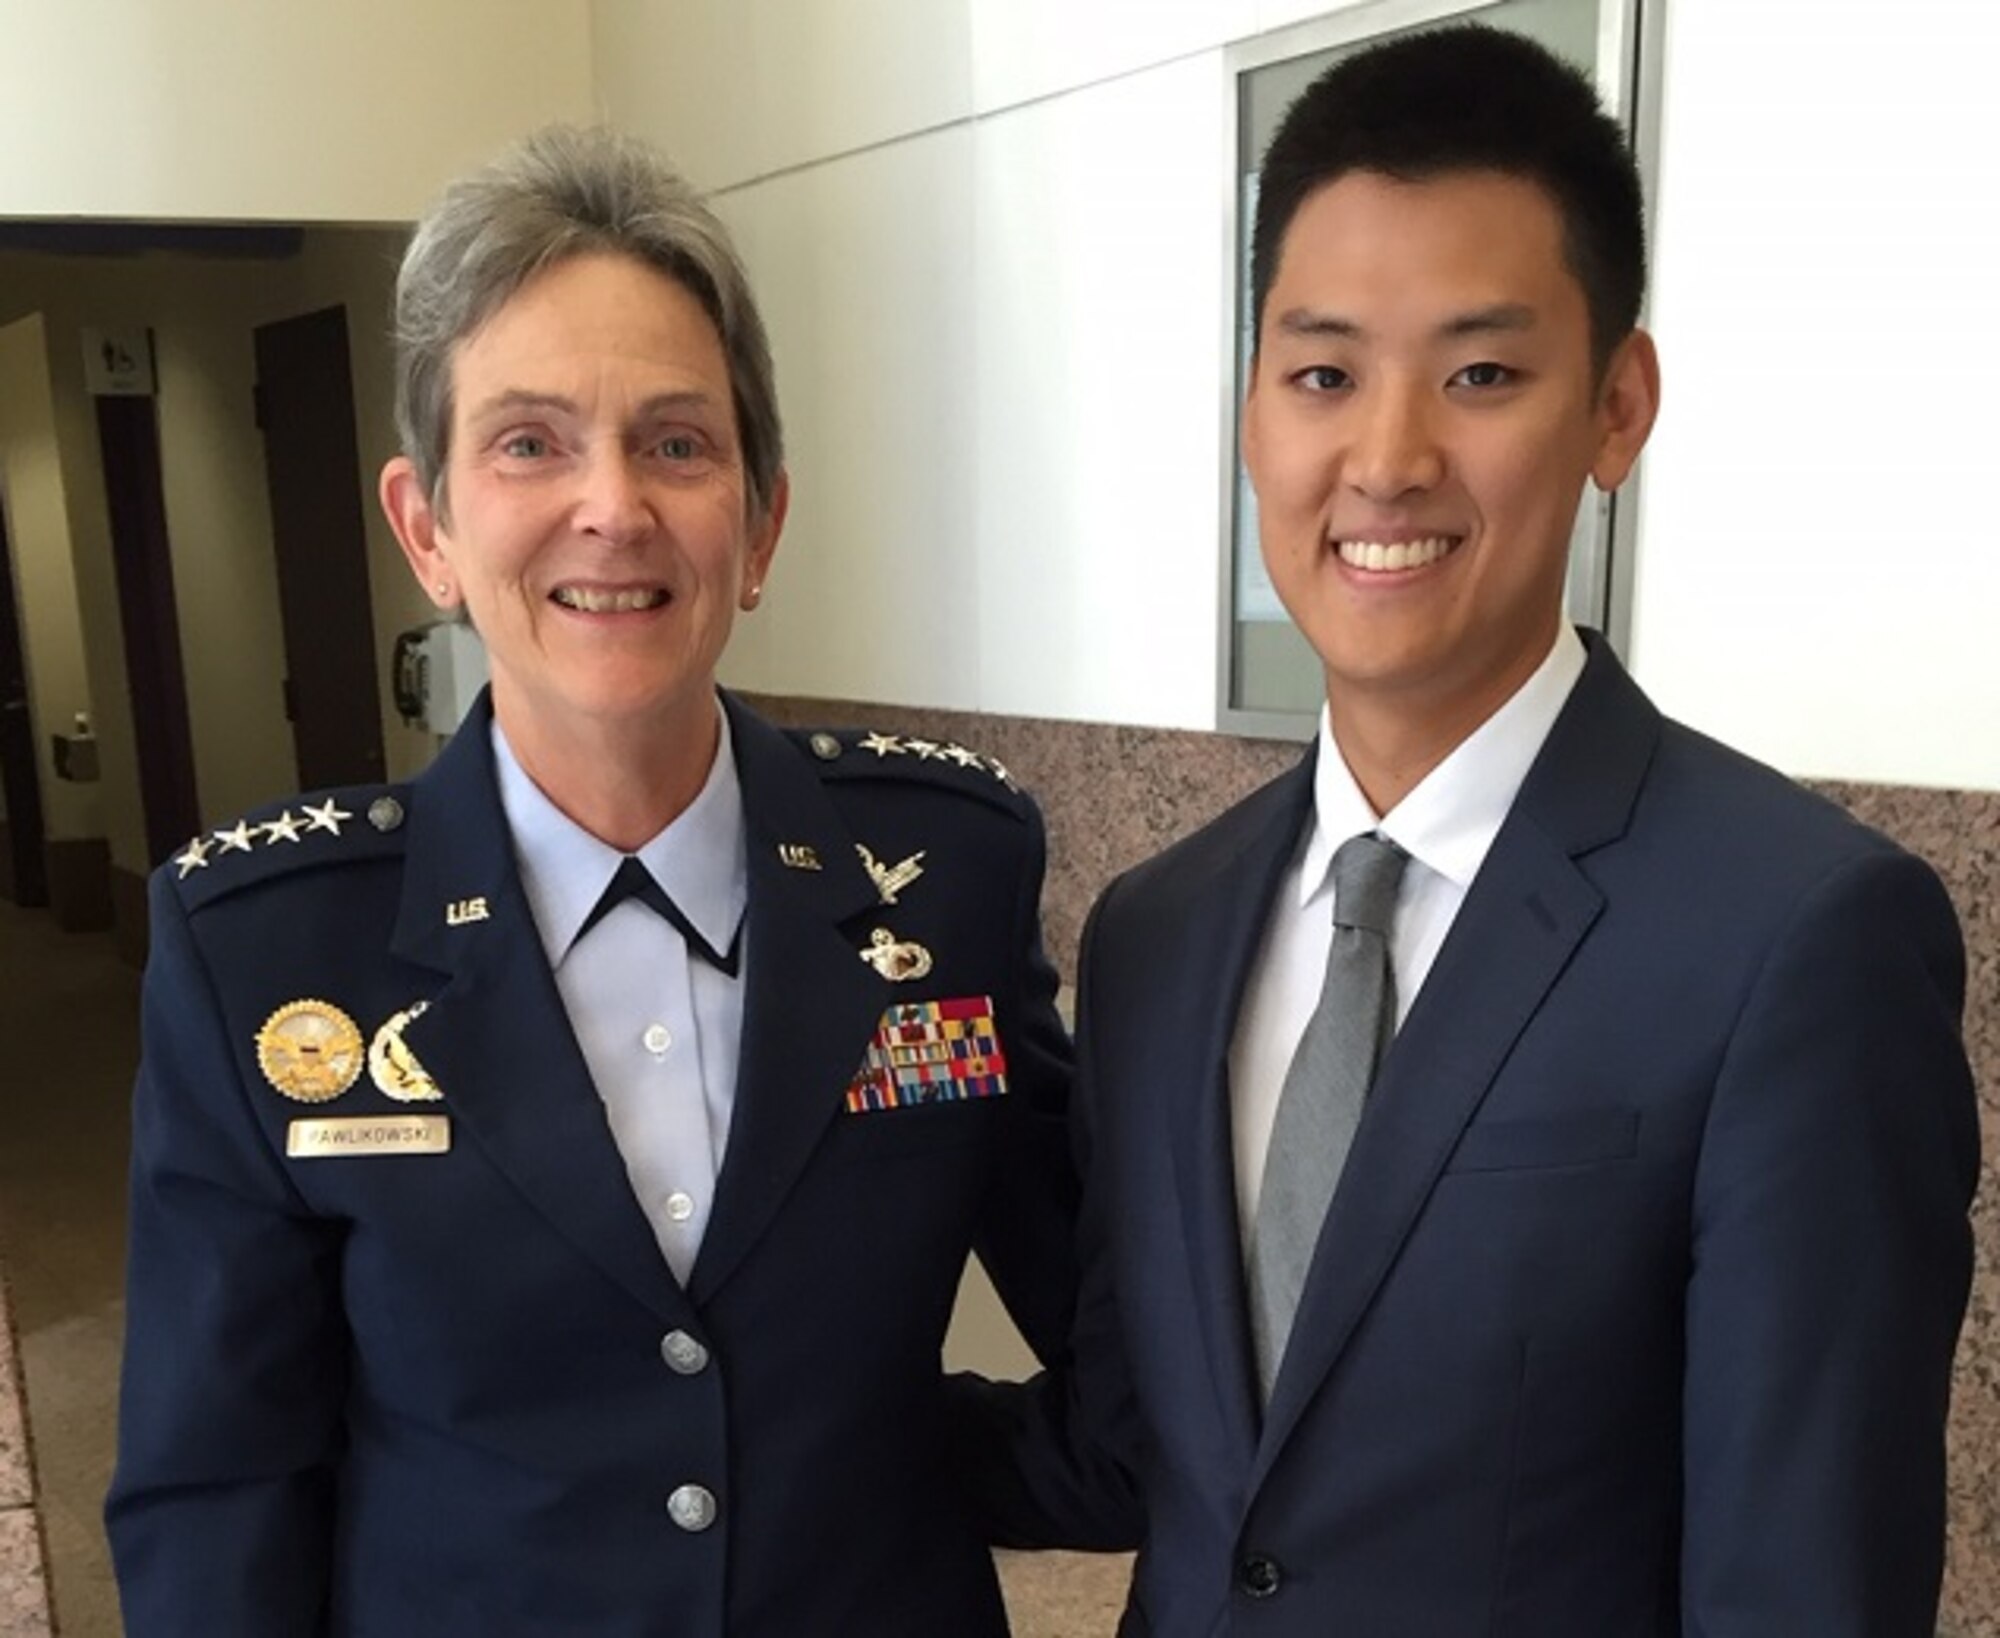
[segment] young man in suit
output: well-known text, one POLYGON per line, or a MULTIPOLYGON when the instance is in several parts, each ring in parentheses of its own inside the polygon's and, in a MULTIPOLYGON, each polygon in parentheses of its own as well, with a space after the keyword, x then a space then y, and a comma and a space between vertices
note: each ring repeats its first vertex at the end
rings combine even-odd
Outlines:
MULTIPOLYGON (((1123 1634, 1571 1638, 1678 1634, 1930 1638, 1940 1584, 1948 1376, 1968 1286, 1978 1124, 1959 1032, 1964 960, 1952 908, 1930 869, 1812 794, 1657 713, 1603 642, 1563 620, 1566 551, 1582 488, 1622 483, 1653 426, 1659 379, 1653 340, 1638 326, 1644 263, 1640 180, 1586 80, 1520 37, 1465 26, 1402 38, 1337 64, 1291 109, 1263 164, 1253 259, 1257 346, 1243 430, 1271 581, 1325 667, 1326 714, 1302 765, 1107 890, 1090 921, 1081 973, 1079 1123, 1092 1289, 1081 1318, 1082 1396, 1048 1414, 1126 1417, 1150 1520, 1123 1634)), ((1022 1457, 1006 1532, 1030 1540, 1076 1508, 1060 1465, 1022 1457)))

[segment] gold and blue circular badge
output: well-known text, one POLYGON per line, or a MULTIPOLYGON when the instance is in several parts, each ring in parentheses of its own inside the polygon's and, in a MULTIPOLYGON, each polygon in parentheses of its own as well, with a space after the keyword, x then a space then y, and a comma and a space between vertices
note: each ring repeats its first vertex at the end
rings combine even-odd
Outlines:
POLYGON ((300 1103, 322 1103, 337 1098, 356 1082, 364 1063, 364 1040, 355 1022, 343 1010, 319 999, 300 999, 274 1010, 256 1034, 258 1065, 277 1092, 300 1103))

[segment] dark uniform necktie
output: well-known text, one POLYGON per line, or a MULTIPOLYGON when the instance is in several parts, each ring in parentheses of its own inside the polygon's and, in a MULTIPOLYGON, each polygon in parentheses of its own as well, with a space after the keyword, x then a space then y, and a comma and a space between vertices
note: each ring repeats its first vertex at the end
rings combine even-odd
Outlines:
POLYGON ((576 936, 582 938, 612 909, 629 898, 641 901, 675 927, 682 936, 691 954, 697 955, 732 979, 738 974, 742 924, 738 924, 726 954, 717 952, 683 913, 637 856, 625 855, 607 888, 585 919, 576 936))
POLYGON ((1396 1007, 1387 936, 1407 855, 1377 834, 1348 839, 1334 856, 1333 931, 1321 993, 1285 1076, 1274 1120, 1247 1261, 1253 1342, 1263 1398, 1268 1403, 1325 1216, 1353 1139, 1377 1064, 1394 1030, 1396 1007))

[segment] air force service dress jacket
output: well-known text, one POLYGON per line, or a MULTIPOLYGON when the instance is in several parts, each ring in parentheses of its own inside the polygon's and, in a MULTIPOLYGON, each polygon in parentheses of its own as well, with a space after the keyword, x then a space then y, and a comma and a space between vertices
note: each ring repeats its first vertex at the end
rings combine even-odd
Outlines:
MULTIPOLYGON (((1102 1428, 1136 1395, 1148 1533, 1122 1635, 1144 1638, 1931 1638, 1945 1533, 1943 1421, 1972 1258, 1967 1212, 1979 1167, 1976 1103, 1959 1032, 1965 966, 1952 906, 1928 866, 1776 774, 1660 716, 1599 641, 1525 781, 1379 1071, 1324 1225, 1269 1404, 1260 1407, 1246 1313, 1226 1066, 1237 1013, 1273 899, 1312 809, 1311 759, 1113 885, 1094 909, 1079 971, 1077 1121, 1086 1160, 1080 1402, 1102 1428)), ((1028 1480, 1060 1498, 1060 1464, 1028 1480)))
POLYGON ((199 840, 156 875, 135 1119, 129 1317, 118 1465, 107 1520, 130 1638, 794 1638, 838 1634, 968 1638, 1007 1630, 989 1556, 948 1471, 939 1353, 966 1254, 976 1248, 1031 1343, 1050 1359, 1065 1345, 1071 1314, 1068 1050, 1037 928, 1044 842, 1037 812, 995 765, 962 748, 888 736, 781 733, 727 696, 749 840, 744 1029, 734 1117, 709 1226, 685 1289, 675 1280, 633 1195, 529 915, 498 798, 484 701, 430 770, 405 787, 339 790, 199 840))

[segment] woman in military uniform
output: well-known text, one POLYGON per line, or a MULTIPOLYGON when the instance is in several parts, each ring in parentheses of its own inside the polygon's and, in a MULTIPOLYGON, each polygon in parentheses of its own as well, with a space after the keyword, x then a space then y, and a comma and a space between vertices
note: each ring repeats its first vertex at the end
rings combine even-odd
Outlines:
POLYGON ((389 1637, 1004 1634, 993 1569, 952 1484, 938 1354, 966 1254, 976 1248, 1033 1345, 1059 1347, 1074 1298, 1061 1122, 1069 1059, 1037 930, 1044 847, 1038 815, 997 764, 963 747, 886 735, 780 733, 715 685, 732 622, 761 599, 789 499, 766 334, 725 232, 687 186, 642 149, 602 134, 552 131, 450 189, 417 230, 398 280, 397 406, 402 443, 380 494, 412 569, 436 606, 468 615, 490 655, 491 690, 429 770, 407 785, 320 792, 197 837, 155 877, 135 1139, 129 1315, 119 1458, 107 1519, 131 1635, 389 1637))

